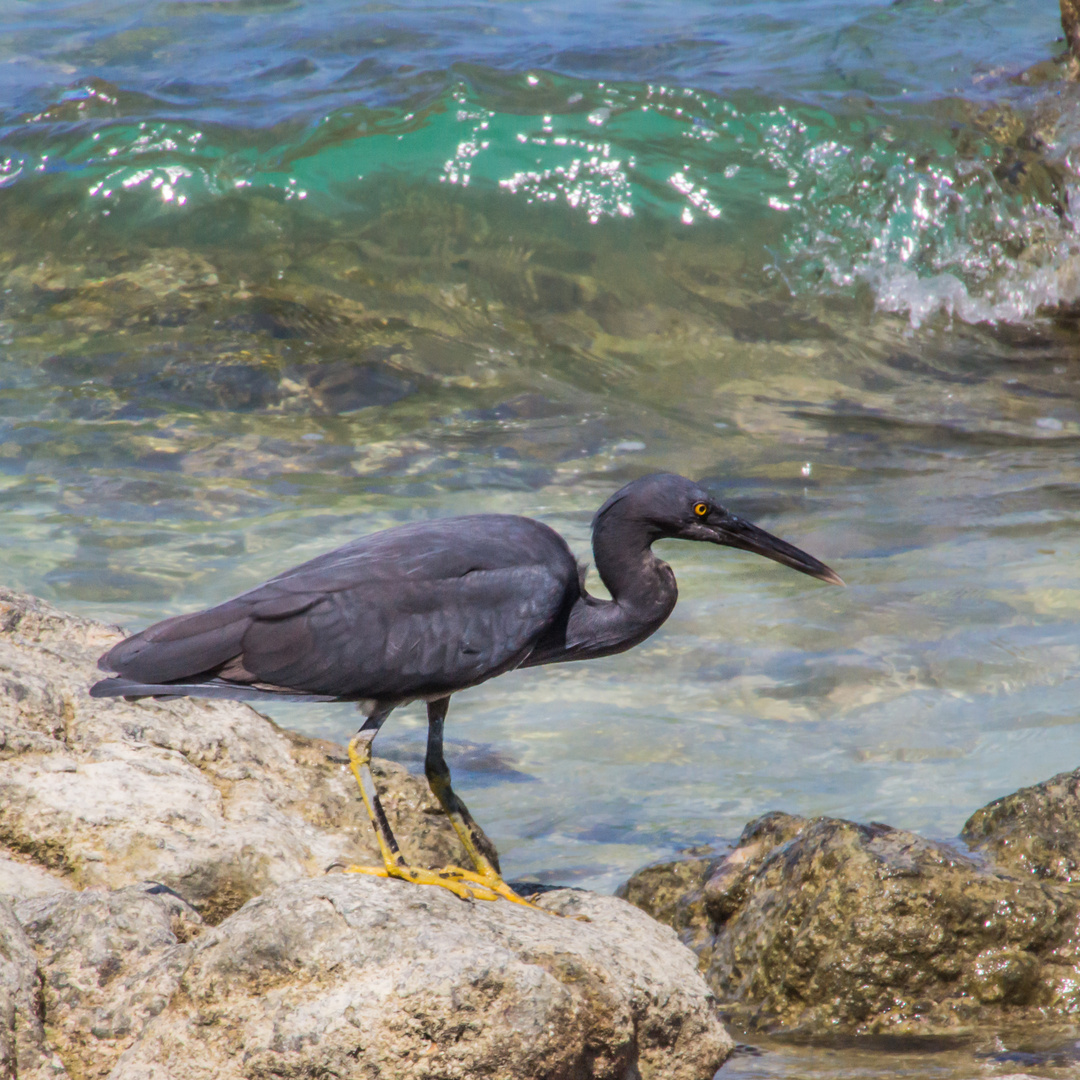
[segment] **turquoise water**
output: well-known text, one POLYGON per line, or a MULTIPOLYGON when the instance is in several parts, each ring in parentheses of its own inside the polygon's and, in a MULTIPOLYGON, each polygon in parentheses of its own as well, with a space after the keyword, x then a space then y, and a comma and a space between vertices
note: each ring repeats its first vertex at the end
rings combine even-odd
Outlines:
POLYGON ((1065 178, 1029 153, 1001 105, 1031 106, 1045 91, 1016 84, 1016 74, 1050 57, 1056 26, 1053 4, 1008 3, 930 3, 663 5, 601 4, 587 14, 561 4, 396 5, 392 8, 293 4, 40 5, 5 25, 0 88, 6 106, 0 184, 65 215, 71 229, 212 241, 221 231, 221 203, 265 194, 277 202, 307 201, 310 216, 368 216, 391 179, 513 195, 513 207, 567 207, 578 224, 647 217, 757 239, 747 252, 771 256, 770 271, 798 293, 872 282, 883 306, 911 310, 916 323, 942 304, 977 317, 1032 313, 1054 283, 986 280, 1014 267, 1018 237, 1028 252, 1059 241, 1065 178))
MULTIPOLYGON (((1078 764, 1080 375, 1077 358, 1076 95, 1060 78, 1057 5, 1045 2, 319 4, 231 2, 5 4, 0 10, 0 559, 4 580, 73 609, 134 627, 220 599, 348 538, 403 521, 484 509, 541 516, 586 556, 591 511, 629 477, 667 468, 705 479, 727 504, 824 559, 850 584, 835 590, 737 552, 663 544, 680 580, 681 602, 664 630, 632 653, 595 664, 513 674, 455 698, 448 725, 462 794, 499 845, 508 873, 610 889, 640 865, 692 843, 737 835, 747 820, 770 809, 878 820, 948 838, 986 800, 1078 764)), ((273 715, 295 728, 344 739, 356 721, 347 707, 281 707, 273 715)), ((416 763, 424 721, 415 707, 393 717, 375 749, 416 763)), ((777 1053, 732 1064, 749 1075, 794 1075, 805 1067, 777 1053)))

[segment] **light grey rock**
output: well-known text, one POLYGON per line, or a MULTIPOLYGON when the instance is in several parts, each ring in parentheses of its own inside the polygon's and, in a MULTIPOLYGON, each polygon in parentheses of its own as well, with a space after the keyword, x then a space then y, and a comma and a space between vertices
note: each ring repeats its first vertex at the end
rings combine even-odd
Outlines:
MULTIPOLYGON (((89 698, 88 687, 100 676, 95 660, 120 637, 119 629, 68 615, 35 598, 0 588, 0 859, 0 892, 19 898, 44 893, 51 878, 59 888, 115 888, 150 879, 168 884, 197 907, 204 919, 215 923, 273 885, 322 873, 333 862, 378 862, 372 831, 340 746, 287 732, 242 703, 185 700, 133 702, 89 698)), ((463 858, 456 836, 424 783, 391 763, 375 763, 384 803, 407 858, 418 865, 443 865, 463 858)))
POLYGON ((72 888, 68 879, 39 866, 26 858, 19 859, 0 854, 0 897, 15 899, 47 895, 72 888))
POLYGON ((47 1042, 44 1027, 44 1010, 41 993, 41 977, 35 953, 7 900, 0 898, 0 1076, 7 1080, 64 1080, 67 1074, 62 1063, 47 1042))
MULTIPOLYGON (((183 700, 133 703, 88 697, 97 659, 120 631, 59 612, 34 598, 0 590, 0 894, 18 898, 15 908, 0 898, 0 1078, 267 1078, 271 1076, 584 1078, 706 1080, 731 1049, 694 957, 671 932, 621 900, 562 890, 544 897, 543 904, 588 915, 590 922, 563 919, 503 902, 466 904, 443 890, 360 876, 323 874, 330 862, 377 862, 371 831, 340 747, 290 734, 243 704, 183 700)), ((456 838, 426 786, 396 765, 375 766, 389 816, 411 862, 437 866, 462 858, 456 838)))
POLYGON ((14 912, 37 956, 43 983, 41 996, 50 1044, 80 1080, 96 1080, 107 1075, 119 1054, 130 1045, 147 1020, 165 1008, 190 960, 194 946, 190 942, 204 929, 197 911, 164 885, 148 882, 114 891, 62 892, 20 901, 14 912))
POLYGON ((619 899, 565 889, 545 894, 539 902, 554 911, 589 917, 588 922, 548 915, 504 902, 466 904, 441 889, 342 874, 288 884, 261 896, 193 942, 190 962, 169 1004, 151 1019, 111 1073, 110 1080, 239 1080, 243 1077, 438 1078, 649 1080, 709 1080, 732 1047, 691 954, 670 931, 619 899))

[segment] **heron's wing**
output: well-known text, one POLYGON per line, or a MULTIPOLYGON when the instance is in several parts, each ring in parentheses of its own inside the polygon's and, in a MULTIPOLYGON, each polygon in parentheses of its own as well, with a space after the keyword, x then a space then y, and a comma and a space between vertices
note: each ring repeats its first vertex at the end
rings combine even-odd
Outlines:
POLYGON ((360 540, 278 576, 252 591, 207 611, 166 620, 119 644, 102 659, 101 666, 132 680, 154 685, 202 677, 340 697, 403 698, 449 691, 473 684, 518 664, 571 601, 576 572, 573 558, 560 536, 535 521, 493 515, 403 527, 360 540))
POLYGON ((566 586, 543 565, 471 571, 460 577, 394 583, 394 589, 359 586, 326 594, 303 612, 283 620, 255 620, 244 635, 240 660, 262 682, 310 691, 379 698, 409 697, 454 690, 481 681, 519 663, 551 619, 561 611, 566 586))

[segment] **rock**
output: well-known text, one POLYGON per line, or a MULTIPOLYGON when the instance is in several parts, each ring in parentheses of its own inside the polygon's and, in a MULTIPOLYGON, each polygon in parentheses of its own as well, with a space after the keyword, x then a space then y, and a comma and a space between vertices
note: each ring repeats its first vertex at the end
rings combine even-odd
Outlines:
POLYGON ((558 918, 503 902, 466 904, 440 889, 342 874, 286 884, 254 900, 192 943, 190 961, 169 1004, 149 1022, 118 1062, 110 1080, 239 1080, 243 1077, 371 1077, 558 1078, 708 1080, 732 1049, 694 959, 671 932, 618 899, 569 890, 548 892, 538 902, 554 911, 588 915, 589 922, 558 918))
MULTIPOLYGON (((0 921, 0 1077, 128 1080, 292 1076, 388 1077, 629 1077, 707 1080, 732 1049, 693 956, 670 931, 619 899, 563 890, 544 895, 543 905, 592 920, 561 919, 504 902, 466 904, 444 891, 384 879, 322 872, 330 862, 377 862, 374 840, 341 747, 288 733, 243 704, 189 700, 136 702, 88 697, 97 657, 119 637, 118 630, 64 614, 38 600, 0 589, 0 891, 0 921)), ((424 784, 396 765, 376 767, 389 817, 411 861, 433 866, 461 859, 457 838, 424 784)))
POLYGON ((85 268, 81 265, 63 263, 50 253, 46 252, 41 258, 18 266, 11 270, 4 279, 4 287, 10 291, 38 290, 47 294, 62 295, 75 290, 82 286, 86 279, 85 268))
POLYGON ((1061 23, 1069 49, 1072 55, 1074 64, 1080 57, 1080 2, 1076 0, 1060 0, 1060 9, 1061 23))
POLYGON ((178 895, 160 884, 143 883, 111 892, 69 892, 25 900, 15 905, 15 913, 38 956, 43 981, 42 1000, 50 1044, 80 1080, 95 1080, 108 1074, 120 1053, 129 1046, 148 1020, 159 1013, 169 1001, 194 951, 190 943, 204 928, 198 913, 178 895))
POLYGON ((47 895, 72 888, 69 881, 60 875, 23 860, 0 855, 0 897, 21 898, 47 895))
MULTIPOLYGON (((118 629, 68 615, 35 598, 0 588, 0 859, 0 887, 19 898, 61 888, 116 888, 152 878, 178 891, 209 923, 217 922, 274 884, 322 873, 332 862, 378 862, 374 838, 341 746, 288 733, 244 704, 186 699, 130 702, 89 698, 88 687, 100 676, 95 660, 121 636, 118 629)), ((463 859, 457 838, 425 784, 394 764, 376 763, 375 771, 391 823, 409 860, 427 867, 463 859)))
POLYGON ((137 269, 115 276, 114 281, 126 280, 160 298, 183 289, 194 289, 217 286, 219 278, 214 267, 202 256, 185 248, 175 247, 152 250, 150 255, 137 269))
POLYGON ((987 853, 998 866, 1064 883, 1080 884, 1080 768, 1057 776, 994 801, 976 812, 965 824, 961 836, 971 847, 987 853))
POLYGON ((47 1043, 44 1028, 44 1011, 41 993, 41 976, 34 951, 7 900, 0 898, 0 1075, 7 1080, 63 1080, 67 1075, 62 1063, 47 1043))
POLYGON ((732 852, 715 858, 699 857, 638 872, 619 892, 673 927, 698 954, 703 972, 726 1014, 748 1030, 805 1034, 838 1033, 940 1034, 966 1032, 987 1025, 1065 1022, 1080 1009, 1080 892, 995 869, 946 846, 882 824, 866 826, 829 818, 810 820, 774 812, 749 824, 732 852))

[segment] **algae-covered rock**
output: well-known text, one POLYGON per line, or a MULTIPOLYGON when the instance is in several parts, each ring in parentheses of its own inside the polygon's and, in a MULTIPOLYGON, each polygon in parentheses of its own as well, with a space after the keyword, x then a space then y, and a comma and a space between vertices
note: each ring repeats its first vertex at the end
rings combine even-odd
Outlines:
MULTIPOLYGON (((0 588, 0 858, 9 895, 22 897, 50 892, 50 878, 57 888, 119 887, 150 879, 165 883, 191 902, 208 921, 216 922, 274 884, 322 873, 332 863, 379 861, 373 835, 341 746, 288 733, 244 704, 187 699, 130 701, 89 698, 88 687, 100 676, 95 660, 120 637, 119 629, 68 615, 34 598, 0 588)), ((410 862, 441 866, 463 858, 457 838, 425 783, 391 763, 377 763, 375 770, 390 820, 410 862)))
POLYGON ((949 847, 885 825, 863 825, 827 818, 809 820, 775 812, 748 824, 733 852, 710 859, 700 858, 649 868, 634 876, 621 891, 628 899, 672 925, 698 954, 703 972, 731 1019, 752 1030, 815 1034, 827 1032, 913 1034, 960 1033, 984 1026, 1068 1019, 1080 1006, 1080 894, 1049 883, 998 871, 949 847))
POLYGON ((998 866, 1065 883, 1080 884, 1080 768, 1071 772, 1062 773, 1042 783, 1023 789, 999 799, 976 811, 966 823, 961 835, 969 845, 987 853, 998 866))
POLYGON ((446 891, 399 882, 344 875, 288 884, 257 899, 194 941, 190 961, 168 1006, 149 1022, 112 1072, 113 1080, 239 1080, 243 1077, 459 1077, 515 1080, 580 1077, 595 1080, 709 1080, 733 1048, 693 958, 671 932, 621 900, 572 890, 556 890, 541 897, 541 905, 570 916, 588 915, 588 923, 546 914, 504 902, 465 904, 446 891))

